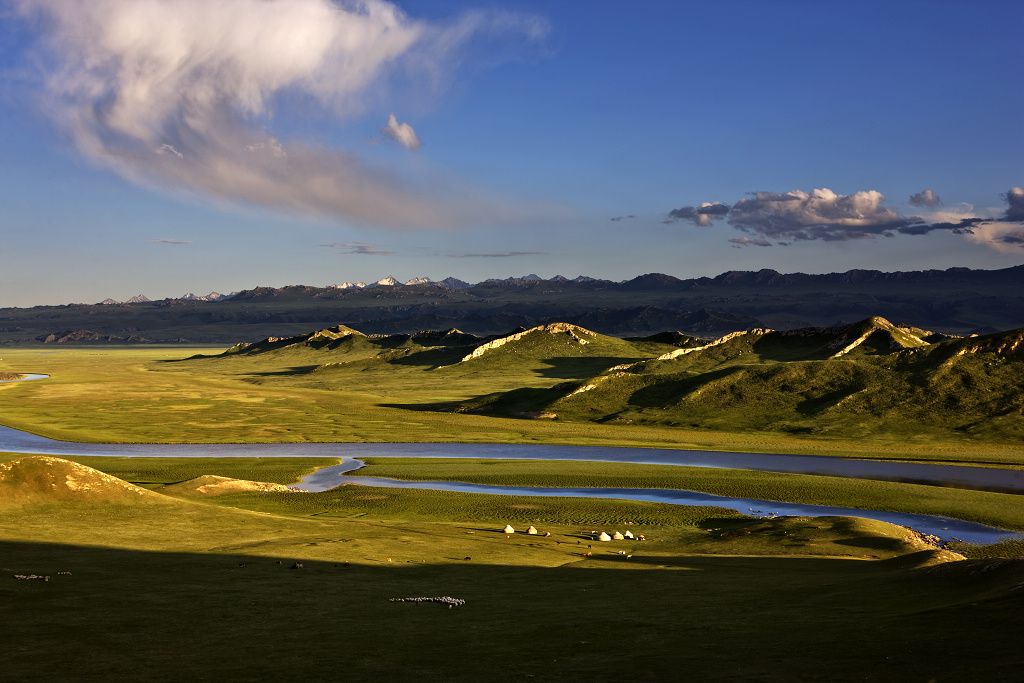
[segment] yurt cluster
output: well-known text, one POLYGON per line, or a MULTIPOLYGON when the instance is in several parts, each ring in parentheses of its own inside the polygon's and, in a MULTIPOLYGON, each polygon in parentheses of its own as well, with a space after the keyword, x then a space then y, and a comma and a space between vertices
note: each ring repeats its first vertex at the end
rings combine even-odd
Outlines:
MULTIPOLYGON (((591 540, 604 541, 623 540, 627 539, 645 541, 645 537, 641 534, 636 536, 630 531, 623 532, 615 531, 610 535, 604 531, 599 532, 595 530, 590 532, 591 536, 591 540)), ((503 530, 504 533, 510 535, 518 532, 508 523, 503 530)), ((532 524, 524 533, 537 536, 540 533, 532 524)), ((550 532, 546 532, 543 536, 551 536, 550 532)))

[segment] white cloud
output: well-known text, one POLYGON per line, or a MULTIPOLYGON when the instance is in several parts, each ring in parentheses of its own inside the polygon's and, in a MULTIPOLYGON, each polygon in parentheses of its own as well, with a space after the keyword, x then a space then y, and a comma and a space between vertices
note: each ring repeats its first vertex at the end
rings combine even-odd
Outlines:
POLYGON ((1020 223, 996 221, 998 222, 985 223, 972 227, 970 233, 966 234, 966 238, 973 242, 984 245, 1002 253, 1014 253, 1019 254, 1024 253, 1024 227, 1020 223))
POLYGON ((875 190, 858 192, 848 195, 838 194, 826 188, 813 190, 809 193, 798 190, 782 194, 767 192, 754 192, 752 198, 739 200, 728 213, 728 221, 732 226, 767 237, 807 240, 821 239, 833 241, 866 238, 921 222, 919 218, 901 216, 894 211, 883 207, 884 195, 875 190))
MULTIPOLYGON (((494 222, 509 218, 517 212, 491 197, 428 183, 416 187, 338 150, 276 139, 268 133, 277 103, 295 95, 311 99, 342 120, 365 111, 396 72, 430 87, 442 87, 455 69, 470 60, 459 52, 474 38, 498 40, 502 35, 537 40, 548 26, 537 17, 497 12, 471 12, 445 24, 414 20, 385 0, 360 0, 340 5, 327 0, 221 0, 212 3, 189 0, 12 0, 24 15, 37 18, 50 52, 45 84, 49 112, 85 156, 134 182, 150 186, 196 192, 228 200, 382 226, 444 226, 494 222)), ((395 122, 403 144, 409 145, 416 135, 395 122)))
MULTIPOLYGON (((979 214, 970 204, 960 204, 942 209, 924 212, 924 216, 903 216, 883 206, 884 196, 878 191, 865 191, 843 196, 823 187, 810 192, 794 191, 786 193, 754 192, 751 198, 743 199, 730 206, 716 202, 684 207, 670 211, 664 223, 687 221, 699 226, 711 226, 713 221, 725 218, 732 227, 757 236, 753 239, 746 237, 728 239, 732 246, 773 246, 766 238, 775 239, 777 244, 788 245, 784 240, 817 240, 836 241, 902 235, 926 235, 937 230, 955 234, 1002 252, 1024 252, 1024 188, 1014 187, 1001 196, 1008 206, 998 218, 999 209, 988 209, 979 214)), ((911 196, 911 204, 932 207, 942 204, 940 198, 929 189, 911 196)))
POLYGON ((414 151, 420 147, 421 141, 410 124, 404 123, 399 124, 393 112, 389 118, 388 125, 381 130, 383 134, 407 148, 414 151))

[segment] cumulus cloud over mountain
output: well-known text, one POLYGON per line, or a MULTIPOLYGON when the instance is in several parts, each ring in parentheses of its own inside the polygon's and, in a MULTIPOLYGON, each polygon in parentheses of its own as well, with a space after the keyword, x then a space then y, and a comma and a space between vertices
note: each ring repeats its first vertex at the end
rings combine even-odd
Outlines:
MULTIPOLYGON (((755 236, 729 239, 733 246, 772 246, 770 240, 808 240, 841 241, 897 235, 924 235, 938 230, 966 236, 1001 251, 1024 250, 1024 229, 1019 224, 1024 222, 1024 189, 1015 187, 1002 196, 1008 205, 1002 217, 980 215, 969 206, 949 211, 936 210, 925 216, 904 216, 884 205, 885 195, 874 190, 842 195, 825 188, 805 192, 798 190, 785 193, 756 192, 730 206, 717 202, 684 207, 670 211, 665 222, 685 221, 704 228, 723 218, 732 227, 755 236)), ((942 200, 929 189, 911 196, 910 204, 923 207, 937 207, 942 200)))
POLYGON ((782 194, 767 192, 754 192, 753 197, 738 201, 729 212, 728 222, 735 227, 770 238, 785 238, 801 240, 839 240, 860 239, 921 222, 918 217, 904 218, 892 210, 882 206, 885 197, 878 191, 863 191, 848 195, 840 195, 826 188, 813 190, 809 193, 798 190, 782 194))
MULTIPOLYGON (((346 152, 324 146, 280 139, 270 133, 274 112, 285 98, 299 98, 344 121, 364 112, 398 72, 429 87, 442 87, 458 66, 467 61, 466 47, 478 36, 500 41, 501 35, 524 44, 542 39, 548 29, 545 21, 529 15, 479 11, 464 14, 446 23, 414 20, 385 0, 368 0, 340 5, 327 0, 196 2, 189 0, 89 0, 12 0, 23 16, 39 22, 48 52, 43 60, 48 112, 86 158, 140 184, 379 226, 442 226, 503 221, 515 217, 516 210, 491 196, 427 182, 413 183, 373 166, 346 152)), ((383 133, 412 150, 420 145, 415 130, 392 115, 383 133)))

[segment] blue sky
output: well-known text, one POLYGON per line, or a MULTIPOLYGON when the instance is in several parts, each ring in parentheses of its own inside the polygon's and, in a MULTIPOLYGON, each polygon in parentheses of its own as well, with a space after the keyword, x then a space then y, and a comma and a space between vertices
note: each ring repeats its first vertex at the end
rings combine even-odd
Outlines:
POLYGON ((828 272, 852 269, 1003 268, 1024 262, 1024 179, 1024 88, 1020 88, 1024 4, 1015 1, 795 2, 363 2, 235 0, 231 2, 0 0, 0 306, 30 306, 146 295, 154 298, 256 287, 453 276, 470 281, 529 273, 626 279, 651 271, 689 278, 734 270, 828 272))

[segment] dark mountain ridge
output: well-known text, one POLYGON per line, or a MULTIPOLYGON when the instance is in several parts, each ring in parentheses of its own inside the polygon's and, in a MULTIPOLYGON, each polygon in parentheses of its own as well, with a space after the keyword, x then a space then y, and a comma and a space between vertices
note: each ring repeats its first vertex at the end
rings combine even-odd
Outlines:
POLYGON ((0 309, 0 344, 67 343, 169 343, 220 344, 302 333, 314 326, 353 325, 369 334, 411 333, 418 330, 457 328, 476 335, 498 334, 512 328, 567 322, 612 335, 652 333, 672 329, 696 336, 719 336, 735 331, 765 327, 781 330, 842 324, 876 315, 948 334, 986 333, 1024 327, 1024 265, 998 270, 949 269, 902 272, 859 270, 828 274, 782 273, 773 270, 731 271, 712 278, 681 279, 660 273, 645 274, 624 282, 583 278, 509 278, 453 288, 436 282, 346 289, 303 285, 252 288, 218 301, 171 299, 112 305, 77 304, 0 309))

